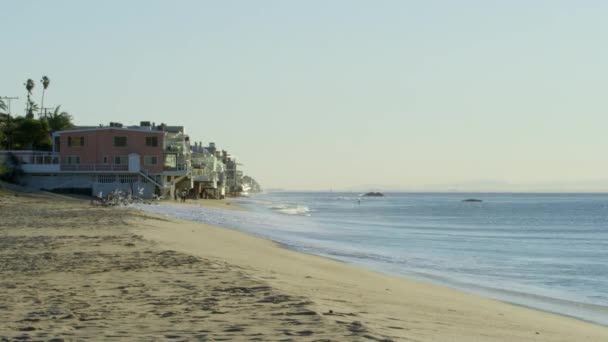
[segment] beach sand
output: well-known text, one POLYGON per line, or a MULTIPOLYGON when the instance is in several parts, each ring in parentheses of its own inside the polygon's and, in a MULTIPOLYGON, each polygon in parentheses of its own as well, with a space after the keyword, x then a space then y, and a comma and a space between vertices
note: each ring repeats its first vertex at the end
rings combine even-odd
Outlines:
POLYGON ((189 199, 185 202, 168 200, 162 200, 160 203, 167 205, 186 206, 197 206, 202 207, 219 209, 236 210, 246 210, 238 202, 232 199, 217 200, 213 199, 197 199, 195 200, 189 199))
POLYGON ((269 241, 258 239, 232 230, 158 216, 127 209, 93 207, 87 202, 52 195, 20 194, 0 191, 0 340, 84 340, 160 340, 315 341, 328 340, 349 341, 608 341, 608 328, 576 320, 482 298, 446 288, 383 275, 327 259, 298 253, 280 247, 269 241))

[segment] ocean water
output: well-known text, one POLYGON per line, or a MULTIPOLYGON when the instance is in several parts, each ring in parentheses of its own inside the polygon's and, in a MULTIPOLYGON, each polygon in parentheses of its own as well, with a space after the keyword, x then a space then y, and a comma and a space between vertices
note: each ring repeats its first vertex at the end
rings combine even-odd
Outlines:
POLYGON ((137 205, 144 210, 201 222, 221 225, 275 241, 298 251, 332 258, 382 272, 452 287, 487 297, 608 325, 608 194, 436 194, 389 193, 383 198, 360 197, 358 193, 267 193, 240 200, 250 211, 232 212, 208 208, 180 207, 161 205, 137 205), (461 201, 471 197, 484 200, 480 203, 461 201))

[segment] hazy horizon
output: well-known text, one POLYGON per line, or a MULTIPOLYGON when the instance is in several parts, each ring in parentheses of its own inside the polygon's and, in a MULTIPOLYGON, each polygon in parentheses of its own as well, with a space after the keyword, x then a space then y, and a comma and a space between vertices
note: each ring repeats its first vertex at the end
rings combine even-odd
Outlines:
POLYGON ((40 79, 44 74, 52 80, 45 97, 45 107, 59 105, 73 115, 78 125, 97 125, 114 121, 135 125, 143 120, 185 126, 193 141, 213 142, 237 156, 245 172, 258 180, 264 188, 303 190, 334 189, 440 191, 608 191, 608 159, 605 154, 608 105, 604 94, 608 77, 608 48, 602 43, 608 32, 608 3, 600 1, 552 1, 493 3, 481 1, 381 1, 286 2, 282 1, 181 1, 177 3, 162 1, 103 2, 55 1, 5 3, 0 14, 0 31, 10 33, 4 43, 0 96, 20 96, 12 105, 13 112, 23 116, 26 78, 37 81, 33 100, 40 103, 40 79))

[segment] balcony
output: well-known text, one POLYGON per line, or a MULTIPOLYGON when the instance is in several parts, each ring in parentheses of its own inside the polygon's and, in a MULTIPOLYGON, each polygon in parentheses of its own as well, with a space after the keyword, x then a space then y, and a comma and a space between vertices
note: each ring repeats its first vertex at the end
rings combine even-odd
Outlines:
POLYGON ((60 168, 59 161, 59 154, 51 152, 41 151, 0 151, 0 163, 11 155, 17 158, 23 171, 27 173, 46 173, 59 172, 60 168))
POLYGON ((189 173, 189 168, 188 164, 181 164, 177 163, 175 167, 165 165, 164 169, 163 174, 169 176, 181 176, 185 175, 189 173))
POLYGON ((193 181, 202 182, 212 182, 216 181, 216 174, 215 172, 205 168, 201 169, 192 169, 191 173, 193 181))
POLYGON ((131 171, 133 172, 137 172, 140 170, 130 170, 128 164, 61 164, 60 170, 70 172, 115 172, 120 171, 127 172, 131 171))

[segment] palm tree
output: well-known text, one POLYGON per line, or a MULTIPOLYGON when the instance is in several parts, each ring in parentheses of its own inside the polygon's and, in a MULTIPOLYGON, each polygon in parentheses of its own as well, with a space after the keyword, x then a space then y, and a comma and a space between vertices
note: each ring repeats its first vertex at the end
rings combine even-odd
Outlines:
POLYGON ((35 85, 34 81, 32 79, 28 79, 25 84, 24 84, 28 93, 27 97, 26 116, 29 118, 33 118, 34 104, 34 103, 30 98, 31 94, 32 96, 32 91, 35 85))
MULTIPOLYGON (((46 76, 43 76, 41 80, 42 86, 43 84, 43 89, 41 103, 41 107, 40 105, 41 110, 44 110, 44 98, 45 92, 48 87, 50 83, 50 79, 46 76)), ((45 113, 45 118, 46 116, 46 111, 45 113)))
MULTIPOLYGON (((7 109, 7 106, 4 101, 0 98, 0 109, 4 111, 8 110, 7 109)), ((0 114, 5 114, 7 113, 0 112, 0 114)))
POLYGON ((57 106, 52 114, 47 117, 47 121, 50 132, 59 131, 67 129, 74 127, 74 125, 72 122, 72 117, 69 113, 64 111, 60 113, 60 106, 57 106))

